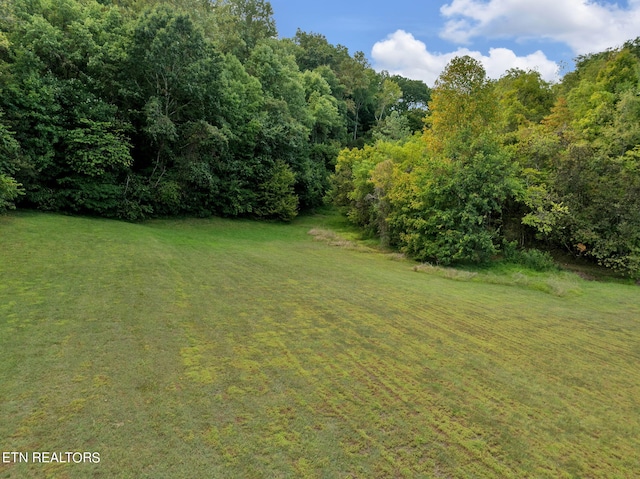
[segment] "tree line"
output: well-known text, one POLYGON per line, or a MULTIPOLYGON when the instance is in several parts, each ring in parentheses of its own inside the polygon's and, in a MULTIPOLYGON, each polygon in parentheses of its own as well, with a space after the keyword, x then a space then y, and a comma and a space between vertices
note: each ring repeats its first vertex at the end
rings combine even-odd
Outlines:
POLYGON ((577 58, 575 71, 566 74, 559 84, 550 85, 535 71, 510 70, 498 80, 489 80, 481 64, 467 56, 452 60, 434 85, 424 131, 395 140, 381 139, 360 149, 345 149, 340 152, 330 194, 334 202, 343 208, 353 222, 418 260, 447 264, 458 262, 482 262, 518 248, 564 249, 636 278, 640 275, 640 38, 614 49, 577 58))
POLYGON ((351 56, 345 47, 331 45, 322 34, 299 32, 292 39, 278 39, 271 3, 260 0, 2 0, 0 4, 0 210, 16 205, 52 211, 63 211, 135 220, 156 216, 179 215, 216 215, 290 219, 300 211, 322 204, 338 152, 345 147, 362 146, 377 135, 401 135, 421 128, 430 92, 425 83, 374 71, 360 51, 351 56))
POLYGON ((561 248, 637 278, 640 274, 640 38, 615 49, 576 58, 576 68, 556 84, 546 83, 536 71, 509 70, 499 80, 489 80, 481 64, 469 57, 456 58, 447 66, 432 89, 422 82, 373 70, 361 51, 351 55, 344 46, 330 44, 322 34, 298 31, 292 39, 279 39, 270 2, 259 0, 0 0, 0 210, 17 206, 135 220, 167 215, 224 215, 291 220, 298 212, 330 201, 342 208, 352 221, 375 237, 419 260, 438 263, 481 262, 520 248, 561 248))

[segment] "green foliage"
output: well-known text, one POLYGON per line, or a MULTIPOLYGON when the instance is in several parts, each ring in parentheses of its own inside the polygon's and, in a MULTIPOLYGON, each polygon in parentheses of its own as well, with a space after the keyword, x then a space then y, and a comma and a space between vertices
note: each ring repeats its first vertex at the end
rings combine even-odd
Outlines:
POLYGON ((345 119, 340 113, 338 100, 333 96, 331 87, 320 71, 312 71, 306 70, 301 78, 304 85, 306 101, 312 121, 311 141, 315 143, 323 143, 332 138, 340 138, 342 130, 345 128, 345 119))
POLYGON ((589 149, 574 147, 569 150, 558 172, 556 186, 563 194, 571 213, 568 229, 571 242, 579 253, 592 257, 607 266, 627 273, 633 276, 640 274, 638 267, 638 249, 640 245, 640 205, 639 201, 640 187, 639 167, 640 159, 637 148, 628 152, 624 156, 612 158, 589 149))
POLYGON ((217 42, 223 52, 233 54, 243 62, 249 57, 253 49, 263 40, 277 38, 277 31, 270 2, 261 0, 216 0, 215 4, 216 8, 216 22, 218 26, 218 37, 217 42))
POLYGON ((408 127, 411 132, 418 132, 423 130, 424 126, 424 119, 428 112, 428 105, 431 100, 431 89, 423 82, 419 80, 412 80, 398 75, 394 75, 389 78, 394 81, 400 88, 402 92, 402 96, 398 102, 394 107, 394 111, 398 112, 403 121, 406 121, 408 127))
POLYGON ((377 74, 371 69, 367 60, 362 52, 357 52, 353 58, 349 57, 343 60, 340 65, 338 76, 344 87, 347 108, 352 142, 356 142, 362 135, 363 130, 368 130, 375 120, 373 111, 374 112, 376 104, 376 86, 378 82, 377 74))
POLYGON ((544 185, 534 185, 527 188, 524 202, 530 211, 522 217, 522 223, 533 228, 544 238, 550 238, 554 236, 557 240, 563 228, 565 227, 569 213, 569 208, 561 202, 554 198, 544 185))
POLYGON ((362 149, 343 150, 339 156, 333 181, 332 198, 337 205, 345 208, 350 219, 370 233, 379 236, 383 244, 395 246, 416 259, 444 264, 455 262, 485 262, 498 252, 502 241, 503 211, 507 202, 520 199, 524 192, 518 176, 518 167, 512 162, 509 154, 489 128, 496 117, 497 102, 481 66, 469 58, 455 59, 438 81, 431 104, 430 128, 421 136, 407 137, 407 129, 397 111, 388 117, 389 132, 374 132, 380 139, 376 144, 362 149), (400 140, 383 142, 386 133, 387 138, 400 140))
POLYGON ((377 104, 376 111, 376 121, 380 122, 387 114, 388 112, 398 104, 402 97, 402 91, 398 84, 389 78, 384 78, 380 88, 376 95, 377 104))
POLYGON ((70 175, 57 181, 57 189, 51 191, 47 199, 51 209, 68 211, 85 214, 89 213, 109 217, 116 216, 117 211, 120 206, 124 188, 115 181, 114 174, 105 174, 100 176, 100 181, 95 181, 82 175, 70 175))
POLYGON ((516 242, 507 242, 503 245, 502 256, 504 261, 510 264, 519 265, 534 271, 544 272, 545 271, 557 271, 558 267, 550 253, 546 251, 542 251, 534 248, 528 249, 519 249, 516 242))
POLYGON ((416 136, 404 142, 378 141, 374 146, 366 146, 362 149, 346 149, 340 152, 332 180, 332 188, 329 195, 334 203, 344 209, 352 222, 362 227, 370 234, 384 237, 388 235, 388 221, 390 196, 396 188, 396 183, 402 176, 403 169, 412 168, 421 162, 425 144, 416 136))
POLYGON ((257 215, 268 218, 276 218, 285 221, 290 221, 297 215, 298 199, 294 191, 295 175, 285 163, 281 162, 277 162, 270 177, 265 182, 260 185, 257 197, 258 203, 255 212, 257 215))
POLYGON ((521 195, 521 187, 516 175, 517 169, 490 129, 497 116, 497 101, 481 65, 469 57, 453 59, 439 78, 432 93, 430 124, 424 135, 428 150, 428 159, 408 181, 415 184, 409 197, 399 196, 398 209, 401 213, 392 222, 404 251, 417 258, 447 264, 456 261, 485 262, 497 252, 501 242, 502 210, 507 201, 521 195))
POLYGON ((2 112, 0 109, 0 174, 14 174, 19 169, 20 163, 20 145, 15 139, 14 134, 4 125, 2 112))
POLYGON ((562 245, 579 255, 594 259, 601 264, 632 276, 639 276, 638 259, 640 220, 638 213, 638 146, 640 142, 640 102, 637 95, 640 67, 640 59, 628 47, 582 58, 575 73, 565 79, 562 86, 566 94, 566 101, 561 97, 536 132, 536 148, 527 147, 525 151, 533 154, 543 161, 535 161, 533 155, 529 155, 528 164, 538 173, 528 176, 531 180, 527 202, 529 210, 523 217, 524 224, 534 227, 541 236, 554 244, 562 245))
POLYGON ((494 86, 499 102, 504 124, 503 129, 508 132, 514 131, 519 128, 538 123, 549 114, 554 102, 554 96, 550 84, 543 80, 537 71, 525 71, 513 68, 497 81, 494 86))
POLYGON ((24 193, 21 184, 15 181, 15 179, 3 174, 0 174, 0 213, 1 213, 9 209, 15 209, 14 200, 24 193))
POLYGON ((489 81, 481 65, 470 57, 456 58, 447 66, 431 91, 423 82, 373 71, 362 51, 351 55, 345 47, 331 45, 323 35, 298 31, 293 39, 278 39, 271 4, 261 0, 121 0, 16 0, 0 3, 0 167, 5 201, 40 208, 136 219, 152 216, 189 214, 199 216, 215 214, 290 219, 299 211, 319 206, 327 192, 367 232, 418 257, 442 262, 486 260, 498 251, 503 238, 520 242, 543 241, 550 247, 560 246, 633 276, 639 275, 638 149, 640 142, 640 51, 637 39, 615 49, 578 58, 576 69, 553 87, 533 71, 511 70, 496 82, 489 81))
POLYGON ((311 119, 306 106, 304 81, 293 56, 286 51, 281 44, 274 42, 265 42, 258 45, 252 52, 246 66, 248 72, 260 81, 266 98, 275 100, 290 116, 292 121, 299 123, 303 127, 310 127, 311 119))
POLYGON ((330 45, 323 36, 299 33, 294 40, 278 40, 271 4, 260 0, 172 0, 153 2, 146 0, 101 1, 89 0, 18 0, 3 6, 0 29, 1 107, 6 114, 3 123, 20 150, 19 161, 12 160, 11 176, 25 185, 24 203, 44 209, 60 209, 135 219, 146 215, 207 214, 274 216, 276 209, 265 206, 264 187, 274 178, 283 178, 281 163, 294 175, 294 201, 288 201, 281 211, 312 208, 321 204, 338 151, 345 146, 349 137, 356 142, 365 142, 375 121, 376 98, 385 98, 383 84, 361 53, 351 57, 344 47, 330 45))
POLYGON ((103 99, 103 94, 113 88, 113 62, 122 58, 122 44, 118 40, 123 32, 122 21, 116 9, 106 9, 94 2, 82 3, 66 0, 61 2, 15 2, 13 13, 22 20, 12 25, 8 32, 12 49, 7 68, 9 74, 4 79, 2 100, 7 123, 15 133, 15 140, 20 144, 21 158, 14 175, 25 185, 25 202, 39 207, 108 214, 113 214, 113 208, 98 204, 105 193, 93 195, 89 191, 102 189, 118 191, 119 173, 128 168, 131 163, 126 123, 110 99, 103 99), (76 198, 80 203, 87 196, 96 196, 96 201, 75 205, 76 198))
POLYGON ((486 72, 479 62, 467 56, 454 58, 439 77, 432 93, 432 99, 429 106, 431 112, 427 122, 428 127, 425 133, 425 138, 431 152, 436 155, 444 155, 454 159, 458 154, 457 147, 468 145, 476 138, 494 131, 494 125, 497 118, 499 105, 494 91, 486 76, 486 72))
POLYGON ((113 131, 111 123, 93 121, 89 119, 85 119, 81 128, 77 128, 69 131, 65 135, 65 145, 67 149, 67 160, 73 171, 89 176, 102 176, 108 171, 127 169, 131 164, 132 160, 129 153, 130 146, 126 138, 121 132, 113 131))
POLYGON ((372 130, 372 136, 374 140, 386 140, 395 141, 404 139, 410 136, 411 131, 410 120, 405 116, 401 116, 398 111, 392 111, 389 115, 379 122, 372 130))
POLYGON ((447 264, 458 261, 485 262, 497 253, 501 240, 501 212, 506 201, 520 194, 520 184, 516 177, 516 172, 508 157, 492 139, 481 137, 468 146, 466 158, 453 160, 436 156, 429 159, 421 167, 410 174, 408 194, 400 195, 393 202, 397 214, 392 217, 391 224, 404 251, 420 260, 447 264))
POLYGON ((402 91, 402 95, 398 105, 395 108, 401 111, 404 112, 415 109, 425 111, 431 98, 431 89, 423 82, 419 80, 408 79, 399 75, 393 75, 389 78, 398 85, 402 91))
POLYGON ((316 33, 308 33, 298 29, 294 37, 294 43, 300 47, 296 51, 296 60, 301 70, 307 70, 312 71, 319 67, 324 66, 334 70, 338 69, 343 61, 347 60, 349 56, 348 50, 342 45, 335 46, 330 44, 324 35, 316 33))

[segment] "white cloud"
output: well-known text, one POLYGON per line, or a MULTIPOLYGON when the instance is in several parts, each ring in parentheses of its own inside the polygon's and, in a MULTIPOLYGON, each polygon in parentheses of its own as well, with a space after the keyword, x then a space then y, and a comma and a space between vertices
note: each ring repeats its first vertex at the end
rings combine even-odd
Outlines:
POLYGON ((518 57, 513 51, 505 48, 491 48, 488 57, 477 51, 472 51, 466 48, 460 48, 454 52, 444 53, 433 53, 428 51, 426 45, 411 34, 402 30, 398 30, 373 46, 371 54, 376 70, 386 70, 393 74, 399 74, 408 78, 419 79, 432 86, 437 78, 451 60, 457 56, 469 55, 482 63, 490 78, 499 78, 510 68, 519 68, 525 70, 537 70, 543 78, 549 81, 558 80, 559 67, 556 63, 548 59, 541 51, 525 56, 518 57))
POLYGON ((534 38, 551 40, 568 44, 577 55, 600 51, 617 46, 640 35, 640 0, 628 0, 626 8, 617 3, 588 0, 488 0, 453 0, 448 4, 443 5, 439 11, 448 19, 441 34, 442 38, 466 45, 474 37, 513 38, 520 40, 528 40, 534 38))

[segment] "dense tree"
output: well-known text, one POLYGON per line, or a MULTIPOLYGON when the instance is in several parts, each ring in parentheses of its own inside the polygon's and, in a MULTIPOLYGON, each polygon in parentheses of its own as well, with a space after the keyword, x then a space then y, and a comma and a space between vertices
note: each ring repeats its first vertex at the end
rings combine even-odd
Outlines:
POLYGON ((367 60, 362 52, 356 52, 353 58, 349 57, 342 62, 339 69, 339 74, 340 80, 344 86, 348 110, 350 114, 349 119, 351 134, 351 138, 354 143, 361 136, 362 130, 368 130, 374 122, 373 112, 375 108, 376 83, 376 74, 371 69, 367 60))
POLYGON ((296 60, 301 70, 314 70, 321 66, 326 66, 335 71, 338 70, 342 62, 349 58, 349 54, 346 47, 339 45, 335 46, 329 43, 325 36, 321 34, 304 32, 298 28, 294 37, 294 43, 300 47, 296 51, 296 60))
POLYGON ((14 201, 19 195, 23 194, 22 185, 17 182, 13 176, 19 167, 20 148, 18 142, 14 139, 13 135, 2 122, 2 115, 0 115, 0 213, 7 209, 14 208, 14 201))
POLYGON ((216 5, 216 20, 220 37, 218 41, 222 51, 233 54, 243 61, 247 59, 252 51, 261 40, 277 37, 277 31, 272 8, 270 2, 262 0, 217 0, 216 5))
POLYGON ((409 119, 405 116, 402 116, 398 111, 394 110, 386 117, 377 123, 375 127, 372 130, 372 136, 374 140, 400 140, 408 137, 411 133, 411 127, 409 119))
POLYGON ((561 247, 631 275, 640 276, 640 96, 640 39, 604 52, 578 57, 575 70, 554 86, 544 82, 536 71, 510 70, 498 81, 489 81, 479 63, 469 57, 456 58, 446 67, 432 91, 422 82, 373 70, 362 52, 351 55, 345 47, 331 45, 323 35, 298 31, 293 39, 278 39, 271 3, 261 0, 17 0, 0 2, 0 210, 19 205, 132 219, 158 215, 242 215, 290 220, 301 210, 319 205, 327 190, 353 221, 386 243, 421 259, 441 262, 482 261, 499 251, 502 241, 518 239, 521 245, 561 247))
POLYGON ((458 154, 457 149, 460 144, 468 144, 474 139, 488 131, 495 131, 495 124, 498 114, 498 102, 491 84, 487 79, 485 70, 478 61, 468 56, 454 58, 447 66, 436 82, 429 107, 428 128, 425 132, 425 138, 433 154, 442 154, 453 157, 458 154))
POLYGON ((524 127, 539 123, 543 118, 549 114, 555 99, 549 83, 544 81, 537 71, 525 71, 518 69, 511 69, 495 83, 495 90, 499 101, 504 131, 509 132, 515 131, 520 127, 524 127))
MULTIPOLYGON (((0 108, 0 213, 15 206, 13 202, 23 192, 20 185, 13 176, 19 168, 20 148, 19 144, 15 139, 13 133, 5 123, 3 110, 0 108)), ((7 36, 4 32, 0 32, 0 77, 6 74, 7 68, 6 57, 10 49, 10 42, 7 36)), ((8 8, 3 2, 0 6, 0 14, 2 17, 3 28, 7 28, 10 20, 8 8)), ((2 88, 0 88, 0 95, 2 95, 2 88)))
POLYGON ((319 71, 307 71, 302 75, 302 80, 304 85, 306 101, 310 111, 312 124, 312 136, 311 138, 314 143, 321 143, 331 138, 340 138, 341 132, 344 127, 344 120, 340 113, 338 100, 332 94, 331 87, 319 71))
MULTIPOLYGON (((3 3, 0 42, 2 108, 6 114, 2 123, 4 144, 14 142, 20 152, 19 160, 3 160, 6 196, 14 196, 19 181, 25 188, 25 203, 47 209, 61 209, 129 218, 182 213, 272 216, 289 219, 299 209, 320 204, 338 151, 346 143, 348 110, 342 82, 331 67, 321 66, 312 71, 300 71, 294 54, 300 47, 290 41, 274 39, 276 32, 270 3, 254 0, 207 2, 199 0, 39 1, 18 0, 11 5, 3 3), (273 191, 287 192, 288 201, 276 201, 273 191)), ((335 58, 341 63, 350 56, 345 51, 335 58)))
POLYGON ((429 105, 430 113, 424 135, 428 158, 409 178, 410 194, 398 195, 394 202, 398 213, 391 221, 405 251, 422 260, 433 260, 445 264, 455 261, 486 261, 499 250, 502 240, 502 212, 506 202, 520 195, 521 188, 516 176, 518 170, 501 144, 494 126, 498 116, 498 102, 493 87, 481 65, 470 57, 460 57, 452 60, 439 77, 432 92, 432 100, 429 105))
POLYGON ((94 2, 80 3, 69 0, 50 2, 45 0, 41 2, 14 2, 12 15, 18 20, 7 27, 7 36, 11 41, 3 84, 2 105, 6 113, 6 120, 20 146, 22 161, 15 177, 25 185, 27 202, 43 208, 66 209, 114 214, 120 192, 117 182, 131 161, 124 132, 127 128, 115 105, 103 97, 110 84, 110 58, 117 58, 121 50, 116 39, 122 32, 122 21, 116 9, 103 7, 94 2))
POLYGON ((521 195, 521 186, 516 176, 517 168, 491 128, 497 117, 497 99, 482 67, 469 57, 455 58, 439 78, 433 91, 430 109, 429 127, 421 137, 417 136, 407 142, 378 142, 375 146, 360 153, 342 153, 338 160, 333 192, 336 203, 347 207, 350 217, 357 223, 377 232, 384 241, 397 246, 415 258, 446 264, 456 261, 485 261, 498 251, 501 243, 502 211, 506 201, 521 195))
POLYGON ((392 81, 386 74, 382 75, 382 81, 377 93, 376 96, 377 103, 375 113, 376 122, 380 122, 383 118, 389 114, 391 110, 395 107, 402 98, 402 91, 396 82, 392 81))
POLYGON ((389 78, 398 85, 402 91, 402 95, 398 103, 394 106, 394 110, 399 112, 406 119, 409 129, 414 132, 423 130, 424 124, 424 119, 428 112, 428 105, 431 99, 431 90, 423 81, 409 79, 398 75, 394 75, 389 78))
POLYGON ((581 78, 568 94, 567 103, 573 139, 556 156, 552 173, 554 191, 562 198, 570 213, 563 225, 565 241, 576 251, 593 258, 603 264, 633 275, 640 275, 640 216, 638 164, 638 146, 640 142, 640 102, 637 95, 637 89, 640 82, 640 59, 629 49, 623 48, 597 60, 597 69, 588 64, 587 72, 580 72, 581 78))
POLYGON ((373 145, 367 145, 363 148, 344 149, 340 152, 332 180, 330 195, 335 204, 342 208, 351 221, 360 226, 370 235, 386 236, 385 241, 390 241, 388 225, 390 211, 389 207, 391 195, 398 195, 399 184, 405 178, 407 173, 423 166, 425 159, 425 144, 418 135, 403 141, 378 141, 373 145))
POLYGON ((503 237, 501 233, 501 213, 506 201, 518 195, 521 189, 515 170, 501 147, 492 136, 482 135, 466 145, 459 145, 465 152, 464 156, 453 159, 438 155, 429 158, 418 168, 411 172, 392 199, 393 212, 390 216, 391 228, 403 250, 417 259, 445 264, 453 262, 486 262, 499 250, 503 237))
MULTIPOLYGON (((205 185, 201 175, 213 175, 211 162, 222 155, 226 144, 226 138, 220 128, 223 119, 219 116, 220 81, 222 59, 189 17, 166 7, 158 7, 141 14, 134 27, 132 48, 129 53, 126 70, 129 74, 129 89, 132 93, 127 99, 129 110, 135 112, 134 125, 140 136, 134 173, 143 178, 149 188, 149 197, 143 200, 159 212, 174 214, 181 209, 199 208, 196 203, 212 203, 206 196, 216 195, 215 182, 205 185)), ((132 190, 130 200, 139 193, 132 190)))
POLYGON ((553 245, 560 245, 573 253, 591 258, 602 264, 636 276, 640 274, 639 241, 640 222, 638 198, 637 149, 640 141, 640 104, 637 93, 639 81, 640 61, 633 48, 626 47, 579 58, 576 70, 566 76, 556 89, 559 95, 552 110, 539 124, 521 128, 512 146, 527 168, 525 172, 528 188, 525 201, 529 210, 524 212, 523 223, 534 228, 538 235, 553 245))

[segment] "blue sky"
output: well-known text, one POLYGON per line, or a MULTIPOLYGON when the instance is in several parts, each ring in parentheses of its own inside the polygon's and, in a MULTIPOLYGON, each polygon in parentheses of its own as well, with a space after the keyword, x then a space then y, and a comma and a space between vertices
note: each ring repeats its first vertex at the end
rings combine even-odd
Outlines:
POLYGON ((497 78, 510 68, 537 69, 546 80, 556 80, 573 66, 573 60, 577 55, 600 51, 617 46, 640 35, 640 0, 615 1, 569 0, 451 0, 447 1, 409 0, 325 0, 321 2, 286 0, 270 0, 280 37, 293 37, 297 28, 325 35, 330 43, 345 45, 351 53, 359 50, 365 53, 374 68, 422 80, 431 85, 445 66, 454 56, 468 54, 481 61, 490 77, 497 78))

